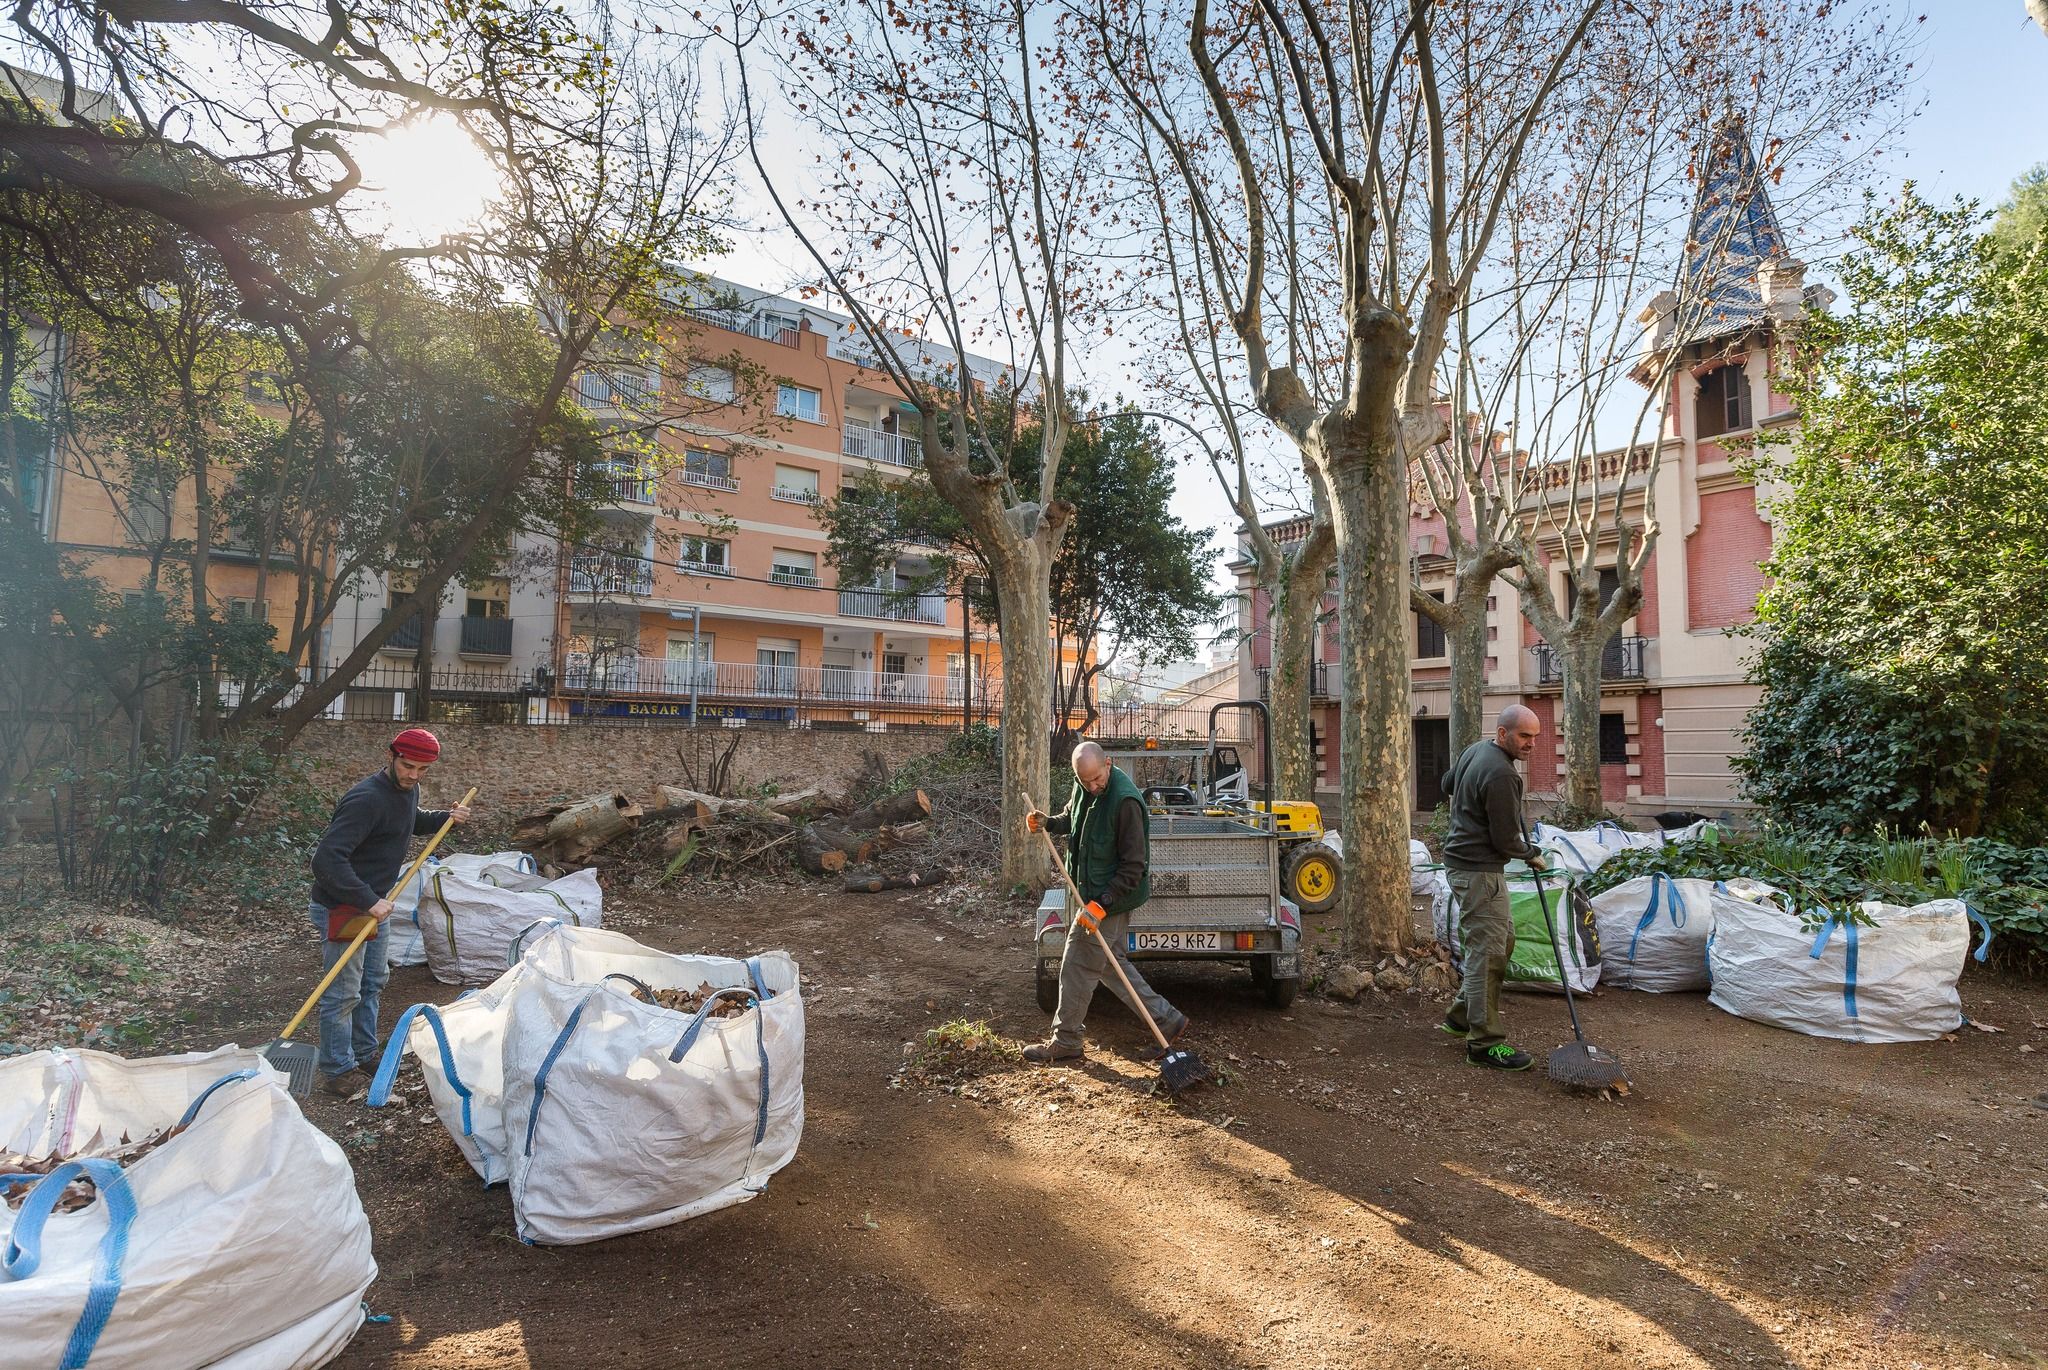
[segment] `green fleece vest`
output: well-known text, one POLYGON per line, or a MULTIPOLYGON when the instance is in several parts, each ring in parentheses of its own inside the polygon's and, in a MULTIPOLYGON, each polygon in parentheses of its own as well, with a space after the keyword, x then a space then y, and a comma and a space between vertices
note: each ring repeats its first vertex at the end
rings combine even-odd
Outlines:
POLYGON ((1147 837, 1147 868, 1135 889, 1115 903, 1104 906, 1109 914, 1125 914, 1144 904, 1149 896, 1149 813, 1136 786, 1126 773, 1112 764, 1108 782, 1100 796, 1092 795, 1077 781, 1066 813, 1069 820, 1068 870, 1083 894, 1104 890, 1114 876, 1118 865, 1114 819, 1119 805, 1127 799, 1138 804, 1147 837))

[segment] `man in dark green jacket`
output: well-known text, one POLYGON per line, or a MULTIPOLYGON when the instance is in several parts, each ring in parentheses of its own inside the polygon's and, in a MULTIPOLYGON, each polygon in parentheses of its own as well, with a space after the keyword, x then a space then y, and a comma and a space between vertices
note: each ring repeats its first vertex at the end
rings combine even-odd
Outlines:
POLYGON ((1027 827, 1070 837, 1066 865, 1076 887, 1089 902, 1070 919, 1059 974, 1059 996, 1051 1040, 1025 1048, 1024 1059, 1043 1064, 1084 1056, 1083 1022, 1097 985, 1107 976, 1118 997, 1133 1002, 1110 971, 1104 941, 1113 948, 1142 1006, 1171 1043, 1186 1031, 1188 1020, 1150 986, 1125 953, 1129 915, 1149 897, 1149 813, 1136 786, 1124 772, 1112 765, 1098 743, 1082 742, 1070 760, 1077 781, 1066 813, 1054 817, 1035 810, 1026 816, 1027 827))
POLYGON ((1459 906, 1463 977, 1460 993, 1443 1023, 1444 1031, 1465 1038, 1467 1063, 1510 1071, 1528 1070, 1532 1058, 1508 1044, 1499 1005, 1500 991, 1516 940, 1504 869, 1508 860, 1522 860, 1540 871, 1542 855, 1529 843, 1523 809, 1523 783, 1514 763, 1530 758, 1541 728, 1535 713, 1518 703, 1502 710, 1495 735, 1465 748, 1441 783, 1449 798, 1450 828, 1441 852, 1449 883, 1459 906))

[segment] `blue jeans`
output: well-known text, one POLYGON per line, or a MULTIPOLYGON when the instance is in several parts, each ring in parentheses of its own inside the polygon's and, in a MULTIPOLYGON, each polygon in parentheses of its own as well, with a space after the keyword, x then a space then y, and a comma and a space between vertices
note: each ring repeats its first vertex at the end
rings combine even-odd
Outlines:
MULTIPOLYGON (((379 1059, 378 1019, 380 994, 389 977, 387 924, 367 939, 323 993, 318 1003, 319 1035, 318 1069, 323 1076, 340 1075, 357 1066, 373 1071, 379 1059)), ((329 909, 312 901, 308 910, 316 933, 323 941, 323 975, 349 947, 349 941, 325 941, 329 909)))

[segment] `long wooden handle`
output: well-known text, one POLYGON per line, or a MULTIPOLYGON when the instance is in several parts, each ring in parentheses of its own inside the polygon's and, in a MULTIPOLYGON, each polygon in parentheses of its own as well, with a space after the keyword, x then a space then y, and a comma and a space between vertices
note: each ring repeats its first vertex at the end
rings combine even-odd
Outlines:
MULTIPOLYGON (((1163 1051, 1170 1051, 1171 1047, 1138 996, 1121 966, 1117 953, 1097 928, 1090 929, 1105 948, 1111 968, 1124 988, 1129 1002, 1133 1005, 1163 1051)), ((1084 909, 1087 902, 1081 895, 1062 861, 1049 833, 1042 826, 1038 832, 1078 914, 1084 909)), ((1036 808, 1027 794, 1019 791, 1029 810, 1036 808)))
MULTIPOLYGON (((279 1035, 279 1040, 287 1040, 297 1030, 342 969, 360 947, 380 925, 380 920, 367 916, 365 922, 343 954, 325 974, 297 1013, 279 1035)), ((394 901, 416 874, 452 827, 455 818, 452 812, 385 897, 387 901, 394 901)), ((476 794, 478 787, 472 786, 456 807, 465 807, 476 794)))

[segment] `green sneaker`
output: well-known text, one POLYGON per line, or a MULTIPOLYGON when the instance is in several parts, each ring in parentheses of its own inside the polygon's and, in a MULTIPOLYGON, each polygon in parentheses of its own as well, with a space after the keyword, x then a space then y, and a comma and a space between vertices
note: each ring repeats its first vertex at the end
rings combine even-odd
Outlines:
POLYGON ((1467 1047, 1466 1060, 1468 1064, 1510 1072, 1528 1070, 1532 1064, 1532 1057, 1503 1042, 1487 1047, 1467 1047))

